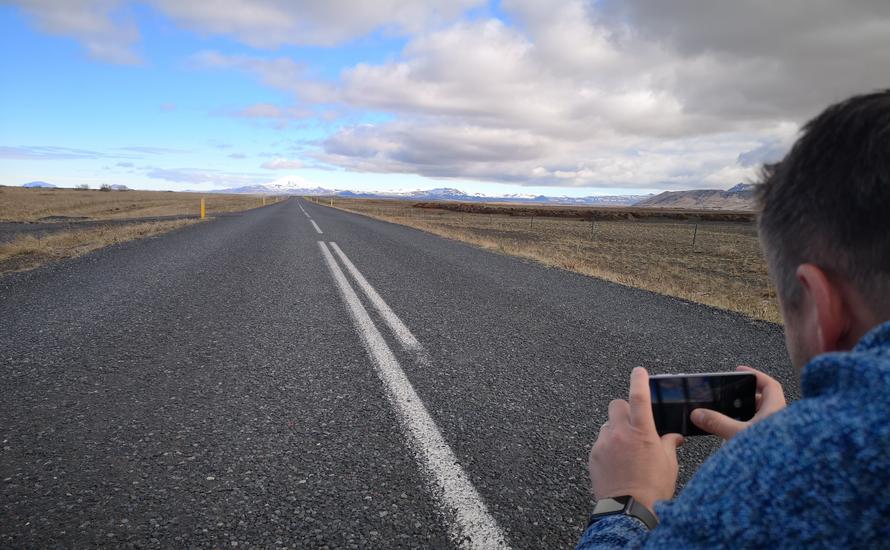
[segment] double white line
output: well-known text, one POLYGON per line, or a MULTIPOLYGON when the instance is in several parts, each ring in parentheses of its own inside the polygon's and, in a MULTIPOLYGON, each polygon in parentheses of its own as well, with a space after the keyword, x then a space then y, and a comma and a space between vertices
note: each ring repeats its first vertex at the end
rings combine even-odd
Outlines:
POLYGON ((509 548, 499 527, 443 437, 437 425, 426 409, 400 365, 331 252, 332 249, 380 316, 404 348, 415 353, 423 353, 423 347, 411 332, 384 301, 337 245, 331 241, 330 248, 322 241, 317 242, 358 332, 384 386, 390 403, 394 408, 419 464, 426 474, 434 497, 445 514, 451 536, 458 547, 477 549, 502 549, 509 548))

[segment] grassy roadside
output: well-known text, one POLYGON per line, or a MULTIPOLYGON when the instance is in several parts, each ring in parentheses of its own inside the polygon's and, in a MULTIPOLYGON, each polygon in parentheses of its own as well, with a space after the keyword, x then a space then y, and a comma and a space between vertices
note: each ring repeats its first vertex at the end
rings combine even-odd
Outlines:
POLYGON ((0 243, 0 274, 11 272, 30 270, 46 263, 76 257, 104 247, 132 240, 146 238, 200 222, 197 220, 175 220, 169 221, 138 223, 124 225, 96 227, 88 229, 59 232, 40 238, 26 234, 6 243, 0 243))
MULTIPOLYGON (((51 189, 8 187, 0 186, 0 221, 28 222, 43 221, 47 218, 112 219, 163 216, 197 216, 200 211, 200 200, 204 198, 208 215, 227 212, 241 211, 264 206, 264 197, 253 195, 238 195, 153 191, 117 191, 105 192, 97 190, 51 189)), ((270 197, 265 199, 266 204, 271 204, 276 198, 270 197)))
MULTIPOLYGON (((751 222, 740 222, 616 220, 596 221, 547 217, 530 217, 462 212, 442 209, 414 208, 412 202, 338 198, 333 200, 336 208, 408 226, 498 252, 533 260, 543 264, 740 313, 752 318, 780 323, 781 318, 776 306, 775 292, 769 282, 766 266, 761 254, 755 227, 751 222)), ((318 202, 329 207, 330 201, 326 199, 318 202)))
POLYGON ((75 257, 109 245, 152 236, 198 222, 201 200, 205 202, 208 218, 216 214, 249 210, 277 202, 280 198, 249 195, 208 194, 155 191, 112 191, 5 187, 0 185, 0 222, 38 223, 35 228, 65 221, 116 221, 112 224, 63 230, 42 236, 24 234, 6 242, 0 241, 0 273, 29 270, 45 263, 75 257), (160 220, 152 217, 178 216, 189 219, 160 220))

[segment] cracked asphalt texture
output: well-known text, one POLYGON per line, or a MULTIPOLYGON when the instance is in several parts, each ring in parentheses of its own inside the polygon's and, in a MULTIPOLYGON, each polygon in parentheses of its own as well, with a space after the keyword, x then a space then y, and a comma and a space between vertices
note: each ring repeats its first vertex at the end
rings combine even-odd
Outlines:
MULTIPOLYGON (((0 547, 235 547, 346 548, 453 547, 444 522, 318 249, 317 240, 336 242, 425 347, 431 361, 421 364, 402 351, 383 323, 369 311, 466 472, 514 548, 572 547, 591 512, 585 458, 611 399, 625 396, 630 369, 642 365, 657 373, 722 371, 747 363, 777 376, 789 388, 794 387, 780 326, 500 255, 408 228, 293 199, 285 202, 104 249, 83 257, 0 278, 0 363, 3 379, 0 415, 0 547), (301 203, 325 233, 319 236, 297 206, 301 203)), ((718 445, 712 438, 696 438, 681 449, 682 482, 718 445)))

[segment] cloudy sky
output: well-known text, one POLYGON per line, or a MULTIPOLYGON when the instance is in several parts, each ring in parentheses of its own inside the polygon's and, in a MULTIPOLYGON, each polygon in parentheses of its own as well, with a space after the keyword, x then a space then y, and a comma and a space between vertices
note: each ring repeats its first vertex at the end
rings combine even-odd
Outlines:
POLYGON ((135 188, 210 190, 284 179, 328 188, 371 190, 452 187, 485 193, 614 194, 697 188, 726 188, 751 177, 761 162, 781 157, 802 123, 833 101, 890 85, 890 3, 886 0, 601 0, 597 1, 513 0, 377 0, 370 2, 275 0, 0 0, 0 183, 10 185, 41 179, 60 185, 122 183, 135 188))

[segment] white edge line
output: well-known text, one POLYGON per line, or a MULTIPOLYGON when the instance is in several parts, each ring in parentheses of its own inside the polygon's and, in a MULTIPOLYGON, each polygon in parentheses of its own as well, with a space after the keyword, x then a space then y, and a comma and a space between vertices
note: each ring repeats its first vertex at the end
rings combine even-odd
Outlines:
POLYGON ((390 328, 403 347, 410 351, 417 352, 422 351, 422 346, 410 330, 390 308, 335 242, 329 242, 330 246, 336 254, 375 308, 390 328))
POLYGON ((322 231, 316 223, 315 221, 310 219, 310 221, 313 226, 319 235, 324 233, 322 231))
POLYGON ((317 241, 331 273, 367 350, 374 362, 377 372, 387 392, 388 397, 406 431, 412 446, 422 467, 427 471, 435 485, 434 495, 454 522, 450 526, 452 536, 459 547, 474 549, 505 549, 509 548, 499 527, 465 473, 394 356, 331 253, 323 241, 317 241))

